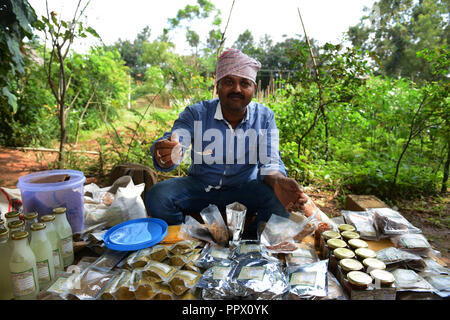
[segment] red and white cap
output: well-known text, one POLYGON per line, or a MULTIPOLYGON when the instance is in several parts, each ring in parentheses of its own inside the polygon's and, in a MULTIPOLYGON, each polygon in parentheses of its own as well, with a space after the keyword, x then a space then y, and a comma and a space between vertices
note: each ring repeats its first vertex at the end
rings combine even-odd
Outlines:
POLYGON ((224 77, 228 75, 232 75, 242 77, 251 80, 256 84, 256 76, 258 71, 261 67, 261 63, 236 49, 228 49, 222 53, 222 55, 218 58, 216 70, 216 83, 224 77))

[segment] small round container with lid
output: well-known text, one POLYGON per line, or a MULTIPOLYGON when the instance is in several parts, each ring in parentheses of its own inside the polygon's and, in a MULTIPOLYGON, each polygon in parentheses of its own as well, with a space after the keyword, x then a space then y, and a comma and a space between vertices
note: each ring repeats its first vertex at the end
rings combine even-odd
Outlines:
POLYGON ((350 285, 353 289, 360 290, 364 290, 368 288, 369 284, 371 284, 373 281, 372 277, 368 274, 364 272, 360 271, 349 271, 347 275, 347 280, 349 281, 350 285))
POLYGON ((341 232, 341 235, 344 240, 349 241, 351 239, 359 239, 360 237, 360 236, 357 232, 353 231, 343 231, 345 232, 341 232))
POLYGON ((351 231, 355 231, 356 229, 353 225, 347 224, 340 224, 338 225, 338 229, 340 232, 351 231))
POLYGON ((326 241, 330 239, 334 239, 341 238, 341 237, 340 233, 332 230, 327 230, 321 233, 322 236, 326 241))
POLYGON ((395 280, 395 278, 391 272, 385 270, 379 269, 375 269, 370 272, 370 275, 373 279, 376 287, 390 287, 394 284, 395 280))
POLYGON ((331 239, 327 240, 326 244, 330 249, 343 248, 347 247, 347 243, 344 241, 340 239, 338 239, 334 238, 336 239, 331 239))
POLYGON ((363 270, 364 266, 363 267, 362 263, 355 259, 350 259, 346 258, 339 261, 339 265, 341 268, 343 274, 346 275, 348 272, 353 271, 359 271, 363 270))
POLYGON ((367 273, 370 273, 372 270, 377 269, 383 270, 386 269, 386 266, 384 262, 378 259, 374 258, 367 258, 362 261, 367 273))
POLYGON ((351 248, 355 250, 359 248, 368 248, 368 244, 367 242, 363 240, 358 238, 353 238, 355 239, 349 239, 347 243, 348 243, 351 248))
POLYGON ((355 257, 355 253, 351 250, 347 248, 337 248, 333 250, 333 254, 338 260, 347 259, 351 259, 355 257))
POLYGON ((374 250, 367 248, 359 248, 355 250, 356 255, 358 259, 358 260, 362 261, 367 258, 376 258, 376 253, 374 250))

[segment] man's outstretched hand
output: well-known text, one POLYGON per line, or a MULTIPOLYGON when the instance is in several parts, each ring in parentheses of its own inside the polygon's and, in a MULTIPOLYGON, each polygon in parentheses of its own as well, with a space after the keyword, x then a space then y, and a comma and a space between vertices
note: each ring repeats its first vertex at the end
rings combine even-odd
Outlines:
POLYGON ((269 185, 273 188, 275 194, 280 201, 284 206, 288 212, 299 211, 305 209, 305 205, 308 200, 301 187, 295 179, 289 178, 285 176, 279 172, 274 173, 266 176, 264 180, 269 185))
POLYGON ((179 138, 177 133, 173 133, 169 139, 163 139, 155 143, 154 154, 157 164, 163 168, 170 168, 180 160, 182 156, 182 148, 180 143, 179 138))

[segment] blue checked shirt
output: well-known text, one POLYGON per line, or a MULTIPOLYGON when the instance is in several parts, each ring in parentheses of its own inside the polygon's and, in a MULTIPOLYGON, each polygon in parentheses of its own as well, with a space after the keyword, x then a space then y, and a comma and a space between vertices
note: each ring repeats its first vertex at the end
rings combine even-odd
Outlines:
POLYGON ((278 171, 286 176, 285 167, 281 159, 278 144, 278 134, 273 111, 261 104, 253 101, 249 103, 245 116, 239 125, 233 130, 230 124, 225 120, 221 111, 219 99, 203 101, 185 108, 173 125, 171 132, 167 132, 153 143, 150 149, 153 159, 154 167, 158 170, 165 172, 175 169, 180 162, 167 169, 160 167, 155 160, 154 149, 155 143, 162 139, 169 139, 173 132, 177 132, 182 146, 183 154, 191 147, 191 164, 188 170, 188 174, 197 178, 203 182, 206 190, 235 187, 255 179, 263 179, 266 174, 271 171, 278 171))

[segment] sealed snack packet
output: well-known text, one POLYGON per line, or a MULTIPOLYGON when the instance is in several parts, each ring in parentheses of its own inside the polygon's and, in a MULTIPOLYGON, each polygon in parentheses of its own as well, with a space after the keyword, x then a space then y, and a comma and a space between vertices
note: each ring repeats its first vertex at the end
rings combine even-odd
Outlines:
POLYGON ((171 279, 173 275, 177 272, 177 268, 157 261, 150 260, 147 265, 142 268, 138 270, 140 278, 143 278, 156 283, 168 283, 171 279))
POLYGON ((288 284, 280 263, 263 259, 244 259, 237 262, 237 264, 231 272, 231 285, 234 296, 244 299, 259 300, 281 300, 288 288, 288 284))
POLYGON ((202 242, 201 242, 197 240, 183 240, 178 242, 177 242, 170 246, 169 248, 169 252, 174 255, 184 254, 190 252, 196 248, 202 246, 202 242))
POLYGON ((437 290, 432 286, 424 279, 418 274, 415 271, 406 269, 399 269, 401 268, 393 270, 391 273, 394 275, 397 291, 403 291, 426 292, 434 292, 437 290))
POLYGON ((128 270, 123 270, 120 274, 111 281, 103 291, 101 297, 104 300, 135 300, 134 287, 134 283, 135 273, 128 270))
POLYGON ((285 260, 288 267, 290 266, 310 264, 310 263, 317 262, 319 259, 315 250, 313 246, 305 243, 295 243, 296 249, 293 251, 285 255, 285 260))
POLYGON ((156 294, 153 299, 156 300, 177 300, 177 296, 172 292, 169 286, 165 284, 161 284, 155 283, 154 287, 155 289, 156 294))
POLYGON ((107 272, 96 269, 92 267, 87 267, 81 274, 77 274, 74 278, 69 278, 67 283, 68 285, 70 298, 80 300, 94 300, 101 297, 101 293, 106 287, 109 282, 114 278, 115 272, 107 272))
POLYGON ((200 249, 196 249, 184 254, 173 255, 169 257, 169 264, 176 267, 181 268, 185 266, 187 264, 198 259, 200 253, 200 249))
POLYGON ((300 300, 304 299, 313 300, 328 296, 328 260, 321 260, 321 261, 306 265, 289 267, 287 271, 289 284, 289 299, 300 300))
POLYGON ((201 216, 204 221, 206 226, 210 232, 214 240, 217 244, 225 246, 229 240, 229 236, 228 229, 219 210, 217 206, 210 204, 209 206, 203 209, 200 213, 201 216))
POLYGON ((152 250, 151 246, 150 248, 145 248, 134 252, 130 254, 127 258, 125 266, 127 269, 140 268, 145 266, 150 259, 150 254, 152 250))
POLYGON ((202 291, 201 295, 203 300, 227 300, 235 298, 232 291, 231 284, 231 272, 236 265, 236 262, 229 260, 221 260, 221 262, 207 269, 202 275, 199 281, 197 282, 196 287, 201 289, 202 291))
POLYGON ((221 263, 223 260, 227 260, 230 258, 231 252, 230 248, 223 247, 217 245, 207 244, 203 249, 198 260, 195 263, 195 265, 204 269, 207 269, 213 266, 213 265, 221 263))
POLYGON ((340 212, 345 218, 346 222, 354 226, 362 239, 368 240, 372 240, 377 241, 379 238, 376 228, 375 229, 373 214, 369 211, 352 211, 344 210, 340 212))
POLYGON ((226 217, 228 229, 230 237, 230 241, 236 241, 240 240, 242 234, 244 229, 246 215, 247 209, 244 205, 237 202, 232 203, 226 206, 226 217))
POLYGON ((169 282, 169 286, 171 290, 175 295, 179 296, 183 294, 190 289, 193 289, 202 275, 196 272, 184 270, 178 270, 173 276, 169 282))
POLYGON ((428 241, 423 234, 401 234, 403 235, 394 236, 390 238, 391 240, 397 248, 423 256, 427 256, 427 254, 431 248, 431 246, 428 241))
POLYGON ((422 271, 426 266, 424 260, 420 256, 410 252, 400 249, 393 247, 387 247, 376 252, 377 256, 376 258, 384 262, 388 270, 399 268, 410 268, 418 271, 422 271))
POLYGON ((450 277, 449 275, 439 274, 428 274, 423 277, 436 291, 436 294, 442 298, 446 299, 446 298, 450 297, 450 277))
POLYGON ((396 235, 408 233, 421 233, 422 231, 418 228, 413 225, 405 218, 398 212, 392 209, 388 208, 372 208, 367 210, 374 215, 375 226, 381 238, 382 237, 389 237, 393 235, 396 235))
POLYGON ((231 259, 236 260, 247 259, 251 258, 254 259, 273 259, 270 254, 266 247, 256 240, 243 240, 233 243, 231 258, 231 259))

